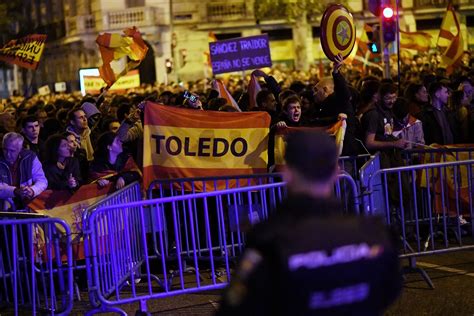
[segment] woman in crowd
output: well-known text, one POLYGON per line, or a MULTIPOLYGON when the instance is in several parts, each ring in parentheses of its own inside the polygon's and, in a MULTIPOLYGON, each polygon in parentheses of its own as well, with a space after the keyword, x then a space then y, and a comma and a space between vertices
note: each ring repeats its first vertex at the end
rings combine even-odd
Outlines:
POLYGON ((67 131, 63 133, 63 137, 64 135, 68 141, 69 146, 72 153, 72 156, 76 158, 78 161, 80 170, 81 178, 85 180, 88 178, 89 168, 89 164, 85 150, 82 148, 80 148, 80 145, 76 137, 73 133, 67 131))
POLYGON ((421 117, 421 113, 426 106, 429 101, 429 96, 426 88, 423 84, 415 83, 410 83, 405 90, 404 95, 406 99, 407 99, 409 103, 409 107, 408 109, 410 114, 419 120, 421 117))
POLYGON ((106 132, 100 136, 97 145, 97 150, 95 154, 95 158, 90 167, 90 178, 98 183, 102 187, 107 185, 111 182, 113 182, 116 189, 121 189, 126 185, 141 178, 141 173, 137 165, 130 154, 124 153, 122 147, 122 142, 115 132, 106 132))
POLYGON ((63 135, 56 134, 49 137, 45 146, 48 150, 46 154, 46 159, 43 167, 48 181, 48 188, 55 190, 77 190, 81 184, 82 178, 80 171, 78 160, 73 155, 67 138, 63 135))

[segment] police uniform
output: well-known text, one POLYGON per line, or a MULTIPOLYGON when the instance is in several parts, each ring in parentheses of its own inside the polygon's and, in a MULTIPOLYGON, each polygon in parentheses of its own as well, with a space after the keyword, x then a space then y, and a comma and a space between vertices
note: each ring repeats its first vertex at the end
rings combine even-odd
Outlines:
POLYGON ((295 195, 288 198, 269 221, 257 225, 248 236, 247 249, 242 258, 238 269, 230 285, 225 291, 218 315, 381 315, 387 306, 395 300, 401 290, 402 281, 395 241, 380 219, 373 217, 344 216, 337 210, 342 210, 339 202, 332 199, 318 199, 304 195, 295 195))

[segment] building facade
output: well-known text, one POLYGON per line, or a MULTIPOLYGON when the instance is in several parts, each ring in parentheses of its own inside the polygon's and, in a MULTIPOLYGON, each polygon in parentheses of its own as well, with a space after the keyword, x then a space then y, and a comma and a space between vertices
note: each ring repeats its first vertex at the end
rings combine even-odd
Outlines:
MULTIPOLYGON (((210 75, 210 69, 206 66, 209 36, 212 31, 218 39, 223 39, 267 33, 270 39, 272 60, 300 68, 304 68, 306 64, 325 58, 320 45, 319 36, 319 27, 321 14, 310 17, 305 24, 298 23, 299 19, 290 20, 284 16, 272 16, 257 18, 253 0, 69 0, 28 0, 24 11, 29 14, 32 29, 48 33, 48 42, 40 66, 31 79, 27 75, 16 78, 19 85, 30 80, 37 86, 65 81, 70 91, 78 89, 78 69, 83 68, 92 68, 100 66, 101 61, 95 40, 99 32, 121 32, 124 28, 134 26, 139 28, 150 49, 147 63, 141 70, 145 81, 167 82, 177 80, 190 81, 210 75), (170 73, 166 66, 171 60, 173 69, 170 73)), ((413 31, 420 30, 431 33, 436 40, 448 0, 402 0, 400 11, 400 28, 405 31, 413 31)), ((474 44, 474 0, 456 0, 455 4, 460 14, 462 31, 465 39, 465 49, 474 44)), ((356 28, 360 31, 365 22, 376 22, 376 18, 368 10, 368 0, 347 0, 346 4, 353 14, 356 22, 356 28)), ((0 79, 8 82, 11 90, 12 70, 8 70, 0 79)), ((293 1, 283 0, 283 3, 293 1)))

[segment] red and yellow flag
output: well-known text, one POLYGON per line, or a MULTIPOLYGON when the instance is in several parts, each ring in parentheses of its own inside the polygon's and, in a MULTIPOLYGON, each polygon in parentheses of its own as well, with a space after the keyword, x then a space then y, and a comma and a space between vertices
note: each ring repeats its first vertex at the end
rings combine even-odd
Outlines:
POLYGON ((255 75, 251 75, 251 77, 248 88, 249 102, 249 109, 253 109, 258 107, 257 100, 256 102, 257 96, 257 94, 262 90, 259 83, 257 78, 255 75))
MULTIPOLYGON (((145 108, 143 179, 146 188, 154 179, 179 178, 231 175, 241 175, 267 172, 267 150, 270 116, 265 112, 221 112, 192 110, 160 105, 147 102, 145 108)), ((203 188, 195 188, 199 190, 203 188)))
MULTIPOLYGON (((470 200, 472 197, 469 191, 470 187, 470 182, 469 175, 474 174, 474 167, 468 165, 454 166, 431 169, 428 170, 424 169, 419 172, 419 185, 424 188, 431 188, 434 195, 434 212, 441 215, 445 212, 450 216, 456 216, 459 207, 459 214, 462 215, 470 216, 470 200)), ((431 145, 431 147, 448 150, 445 152, 434 154, 436 155, 425 154, 424 163, 452 162, 470 160, 472 159, 472 152, 467 151, 455 152, 450 152, 449 149, 464 148, 474 148, 473 144, 461 144, 457 145, 431 145)))
POLYGON ((342 151, 346 127, 347 126, 346 121, 347 116, 340 114, 340 118, 337 122, 332 125, 324 127, 290 127, 277 129, 276 134, 275 132, 274 150, 275 170, 280 172, 285 164, 284 156, 285 154, 286 144, 286 135, 293 132, 300 130, 318 130, 325 131, 329 134, 335 138, 336 145, 338 146, 339 154, 340 155, 342 151))
POLYGON ((103 65, 99 69, 100 75, 107 84, 107 89, 114 84, 120 76, 124 75, 134 68, 138 67, 147 54, 148 48, 142 38, 140 33, 136 27, 124 29, 124 35, 108 33, 101 34, 97 37, 96 42, 99 46, 99 48, 103 61, 103 65), (129 60, 121 69, 117 70, 112 69, 111 62, 118 60, 126 56, 129 60))
POLYGON ((82 213, 84 209, 104 198, 114 190, 112 184, 106 186, 101 188, 95 183, 81 186, 76 192, 72 193, 68 190, 46 190, 32 200, 28 205, 29 208, 36 213, 60 218, 64 220, 70 225, 72 233, 77 234, 82 233, 82 213))
POLYGON ((40 60, 45 46, 47 35, 41 34, 32 34, 19 39, 12 40, 0 49, 0 60, 26 68, 31 69, 37 69, 40 60))
POLYGON ((227 89, 220 79, 214 79, 212 82, 212 87, 213 89, 218 91, 220 99, 221 98, 223 98, 227 100, 227 104, 231 105, 232 106, 241 113, 241 110, 239 106, 227 89))
POLYGON ((431 45, 432 36, 430 34, 423 32, 408 32, 400 31, 400 46, 401 48, 417 50, 418 51, 422 51, 426 52, 430 49, 431 45))
POLYGON ((438 39, 437 45, 441 52, 442 61, 442 65, 446 67, 450 67, 460 60, 464 51, 464 44, 462 36, 459 22, 457 18, 456 13, 451 3, 447 6, 447 10, 442 22, 438 39))

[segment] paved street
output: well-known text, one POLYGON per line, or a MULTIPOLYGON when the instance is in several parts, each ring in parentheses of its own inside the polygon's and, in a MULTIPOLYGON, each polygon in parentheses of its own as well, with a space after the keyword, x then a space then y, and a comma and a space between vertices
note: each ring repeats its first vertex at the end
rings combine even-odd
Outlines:
MULTIPOLYGON (((399 300, 390 308, 386 315, 417 315, 448 315, 453 316, 474 315, 474 251, 468 251, 421 258, 417 261, 419 266, 425 268, 435 285, 435 289, 431 289, 418 273, 407 274, 403 293, 399 300)), ((213 315, 220 298, 219 292, 208 292, 206 293, 188 295, 153 301, 148 304, 150 311, 153 315, 213 315)), ((88 308, 86 302, 76 302, 73 315, 82 315, 84 310, 88 308)), ((138 305, 130 304, 123 307, 129 315, 134 315, 138 305)))

